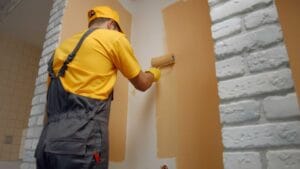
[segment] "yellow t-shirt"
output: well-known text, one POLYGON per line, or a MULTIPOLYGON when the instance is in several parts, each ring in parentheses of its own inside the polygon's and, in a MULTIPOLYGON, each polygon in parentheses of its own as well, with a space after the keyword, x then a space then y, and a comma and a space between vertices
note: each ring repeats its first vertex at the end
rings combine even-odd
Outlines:
MULTIPOLYGON (((93 32, 85 39, 73 60, 69 64, 64 77, 60 77, 63 86, 66 91, 79 95, 102 100, 106 99, 112 91, 116 81, 117 75, 117 71, 120 70, 123 75, 128 79, 133 78, 138 75, 141 69, 135 57, 131 46, 124 34, 116 31, 105 29, 98 29, 93 32)), ((81 32, 64 41, 55 51, 53 66, 54 72, 57 74, 66 58, 73 50, 84 32, 81 32)))

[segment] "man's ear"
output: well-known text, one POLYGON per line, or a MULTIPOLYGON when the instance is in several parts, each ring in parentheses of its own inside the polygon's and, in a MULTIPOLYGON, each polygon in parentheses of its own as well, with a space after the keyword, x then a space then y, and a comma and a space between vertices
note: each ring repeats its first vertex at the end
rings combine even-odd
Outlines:
POLYGON ((114 21, 113 20, 109 20, 108 22, 107 20, 107 28, 110 29, 114 29, 114 21))

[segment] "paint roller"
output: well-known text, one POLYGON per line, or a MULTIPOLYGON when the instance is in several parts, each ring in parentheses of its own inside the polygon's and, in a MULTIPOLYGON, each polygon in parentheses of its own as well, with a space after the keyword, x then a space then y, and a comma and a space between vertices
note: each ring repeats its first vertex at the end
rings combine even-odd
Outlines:
POLYGON ((155 67, 160 68, 165 67, 171 65, 173 65, 175 62, 175 56, 172 54, 171 53, 161 56, 153 58, 152 57, 151 63, 152 67, 155 67))

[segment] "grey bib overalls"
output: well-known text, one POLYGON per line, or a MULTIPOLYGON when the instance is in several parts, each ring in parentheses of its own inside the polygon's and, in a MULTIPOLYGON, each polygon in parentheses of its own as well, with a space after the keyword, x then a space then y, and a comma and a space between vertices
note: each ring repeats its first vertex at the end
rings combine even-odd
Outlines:
POLYGON ((66 60, 57 75, 54 74, 52 65, 53 59, 50 62, 48 70, 51 81, 48 89, 47 98, 47 108, 48 122, 44 127, 37 146, 35 153, 37 169, 107 169, 108 165, 109 157, 108 153, 109 149, 108 144, 108 124, 111 96, 106 100, 99 100, 85 97, 70 93, 64 90, 59 77, 64 76, 68 64, 72 61, 84 40, 93 30, 89 29, 82 37, 76 47, 66 60))

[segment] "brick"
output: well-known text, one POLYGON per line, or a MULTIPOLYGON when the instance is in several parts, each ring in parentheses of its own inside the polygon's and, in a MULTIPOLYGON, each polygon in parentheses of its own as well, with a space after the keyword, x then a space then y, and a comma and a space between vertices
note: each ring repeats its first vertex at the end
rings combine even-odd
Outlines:
POLYGON ((254 9, 256 9, 260 7, 269 5, 274 0, 230 0, 222 5, 212 8, 211 13, 210 13, 212 21, 215 22, 231 16, 248 12, 254 9))
POLYGON ((33 116, 29 118, 28 123, 29 128, 30 127, 36 125, 37 121, 37 117, 35 116, 33 116))
POLYGON ((45 55, 40 59, 39 66, 44 66, 42 65, 48 64, 48 62, 52 56, 53 53, 48 53, 50 54, 45 55))
POLYGON ((239 152, 235 153, 223 153, 224 159, 224 169, 262 169, 262 164, 260 158, 261 160, 260 154, 257 152, 239 152))
POLYGON ((227 1, 228 0, 208 0, 208 2, 211 7, 219 3, 227 1))
POLYGON ((40 75, 46 73, 48 68, 48 65, 42 65, 44 66, 40 66, 38 71, 38 75, 40 75))
POLYGON ((26 139, 27 137, 27 139, 32 138, 38 138, 40 135, 43 128, 42 126, 38 127, 34 127, 28 128, 27 135, 26 139))
POLYGON ((43 84, 36 86, 34 93, 34 95, 42 94, 43 93, 47 92, 47 85, 48 84, 44 83, 43 84))
POLYGON ((34 105, 46 103, 46 99, 47 93, 45 93, 43 94, 37 95, 33 97, 32 101, 32 105, 34 105))
POLYGON ((221 119, 222 123, 228 124, 235 123, 240 122, 238 123, 256 120, 258 120, 260 116, 260 103, 254 100, 246 100, 248 101, 243 101, 227 104, 220 105, 220 107, 221 119))
POLYGON ((32 106, 30 115, 39 115, 44 113, 45 111, 46 104, 45 103, 43 104, 39 104, 32 106))
POLYGON ((31 146, 32 150, 35 150, 39 141, 39 139, 33 139, 32 141, 32 145, 31 146))
POLYGON ((52 10, 50 12, 50 16, 51 16, 57 12, 57 11, 62 10, 63 10, 66 4, 65 0, 61 1, 58 1, 54 2, 52 10))
POLYGON ((231 99, 245 97, 254 96, 256 95, 270 93, 293 88, 293 80, 291 76, 291 72, 290 69, 281 69, 281 70, 270 72, 263 73, 249 76, 247 76, 240 78, 229 80, 219 82, 218 87, 219 91, 219 95, 221 99, 231 99))
POLYGON ((245 71, 245 65, 243 62, 243 58, 239 56, 237 57, 235 57, 221 61, 216 62, 216 73, 218 78, 220 79, 224 79, 231 78, 244 75, 245 71))
POLYGON ((50 23, 54 21, 55 20, 61 20, 64 13, 64 11, 63 10, 59 10, 56 12, 50 17, 49 22, 50 23))
POLYGON ((35 84, 36 86, 42 84, 43 83, 47 83, 48 79, 48 73, 44 73, 46 74, 42 74, 37 77, 36 80, 35 84))
POLYGON ((296 145, 300 145, 300 122, 298 121, 296 122, 275 123, 269 124, 265 124, 249 126, 231 127, 227 127, 223 128, 223 143, 225 148, 235 149, 258 148, 264 148, 272 146, 280 147, 281 146, 292 145, 292 144, 296 145))
POLYGON ((65 5, 67 0, 54 0, 53 7, 54 8, 58 8, 62 5, 65 5))
POLYGON ((31 169, 30 166, 30 164, 28 163, 22 162, 21 166, 20 164, 20 169, 31 169))
POLYGON ((25 150, 23 153, 23 161, 26 162, 35 162, 34 151, 29 150, 25 150))
POLYGON ((43 126, 44 124, 44 113, 43 115, 39 115, 37 121, 37 125, 39 126, 43 126))
POLYGON ((56 34, 47 39, 44 43, 43 48, 47 48, 45 47, 49 46, 54 43, 58 43, 59 39, 59 34, 56 34))
POLYGON ((31 139, 26 139, 24 144, 24 148, 28 150, 31 150, 32 148, 32 144, 33 140, 31 139))
POLYGON ((215 40, 228 36, 235 34, 240 33, 242 28, 241 23, 241 19, 239 18, 233 18, 228 20, 212 25, 212 35, 214 40, 215 40))
POLYGON ((31 163, 30 165, 30 169, 36 169, 36 164, 35 163, 31 163))
POLYGON ((289 58, 288 60, 288 55, 285 47, 283 46, 278 46, 273 48, 262 51, 256 52, 251 54, 246 57, 246 61, 249 68, 250 72, 255 72, 264 71, 268 69, 274 69, 284 64, 288 64, 289 58))
POLYGON ((298 149, 294 149, 296 150, 287 150, 271 151, 267 152, 267 155, 268 169, 299 169, 300 167, 300 150, 298 149))
POLYGON ((55 44, 50 44, 52 45, 48 46, 47 47, 43 49, 42 53, 42 57, 54 51, 57 46, 57 43, 53 43, 55 44))
POLYGON ((245 26, 248 29, 250 29, 258 27, 265 24, 273 23, 278 21, 278 14, 276 8, 275 10, 274 6, 273 6, 266 9, 261 9, 263 10, 256 11, 245 16, 244 20, 245 26))
POLYGON ((282 41, 283 37, 282 32, 280 27, 276 25, 270 25, 254 31, 248 32, 244 34, 239 35, 217 42, 215 46, 215 52, 217 56, 218 59, 221 59, 227 56, 240 54, 241 52, 246 51, 250 51, 265 47, 278 42, 282 41))
POLYGON ((279 96, 267 97, 263 102, 264 110, 266 114, 267 119, 277 119, 286 118, 299 117, 300 115, 299 106, 297 101, 297 97, 295 93, 291 93, 293 94, 289 94, 286 96, 279 96))
POLYGON ((61 24, 54 27, 54 28, 47 32, 45 38, 47 39, 54 35, 59 33, 61 31, 62 25, 61 24))

